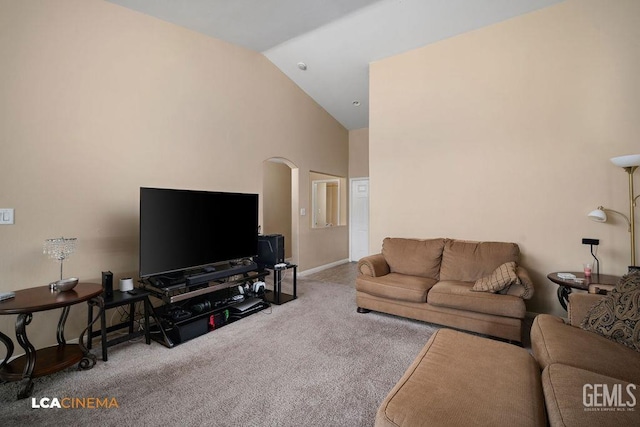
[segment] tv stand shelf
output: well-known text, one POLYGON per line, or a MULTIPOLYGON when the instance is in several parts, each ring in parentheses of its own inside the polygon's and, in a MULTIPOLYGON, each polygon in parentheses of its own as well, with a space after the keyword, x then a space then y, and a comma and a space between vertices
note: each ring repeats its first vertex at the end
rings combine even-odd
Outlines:
MULTIPOLYGON (((146 290, 150 292, 156 297, 163 300, 166 304, 171 304, 187 300, 199 296, 211 293, 231 287, 248 281, 252 281, 262 279, 270 274, 267 270, 260 272, 242 273, 243 277, 232 280, 228 279, 213 281, 203 285, 194 285, 190 287, 185 286, 183 287, 170 289, 168 288, 159 288, 148 282, 143 281, 143 285, 146 290)), ((235 276, 236 274, 231 275, 235 276)))

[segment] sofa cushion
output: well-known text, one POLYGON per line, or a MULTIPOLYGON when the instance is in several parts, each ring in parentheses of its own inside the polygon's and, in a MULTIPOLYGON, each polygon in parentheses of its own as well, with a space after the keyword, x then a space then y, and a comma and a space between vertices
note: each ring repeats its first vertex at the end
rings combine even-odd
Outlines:
POLYGON ((519 249, 518 245, 514 243, 492 242, 472 242, 457 240, 446 240, 443 251, 440 272, 440 280, 456 280, 468 282, 474 282, 479 279, 490 274, 500 265, 507 262, 518 262, 519 258, 519 249))
POLYGON ((516 273, 517 266, 515 262, 508 262, 502 264, 493 271, 490 275, 482 277, 475 282, 472 288, 473 291, 495 293, 504 290, 515 283, 521 283, 516 273))
POLYGON ((580 326, 584 329, 598 334, 604 337, 624 345, 640 353, 640 271, 624 276, 612 291, 590 309, 580 326))
POLYGON ((480 424, 488 426, 545 426, 546 422, 539 369, 535 361, 527 351, 517 346, 444 328, 434 333, 418 356, 380 406, 376 416, 375 426, 441 426, 448 425, 471 426, 480 424))
POLYGON ((522 319, 525 317, 526 309, 524 302, 521 298, 509 295, 503 295, 481 292, 474 292, 472 289, 473 284, 468 282, 454 281, 439 281, 429 292, 427 298, 427 302, 432 305, 488 314, 522 319))
POLYGON ((531 344, 534 355, 543 369, 554 363, 560 363, 591 371, 618 379, 640 384, 640 354, 629 348, 589 331, 566 324, 561 318, 546 314, 541 314, 535 317, 531 330, 531 344))
POLYGON ((625 426, 640 425, 640 414, 637 407, 640 402, 640 386, 630 385, 630 383, 585 370, 561 364, 554 363, 545 368, 542 374, 542 383, 550 426, 625 426), (605 385, 607 389, 607 398, 604 394, 605 385), (612 399, 607 403, 606 398, 612 399), (612 397, 614 393, 618 396, 612 397))
POLYGON ((445 240, 441 238, 424 240, 401 238, 384 238, 383 244, 382 253, 392 272, 415 276, 439 279, 440 264, 445 240))
POLYGON ((382 277, 373 277, 361 275, 356 278, 356 290, 372 295, 390 299, 414 302, 425 303, 429 289, 438 281, 434 279, 407 275, 396 273, 390 273, 382 277))

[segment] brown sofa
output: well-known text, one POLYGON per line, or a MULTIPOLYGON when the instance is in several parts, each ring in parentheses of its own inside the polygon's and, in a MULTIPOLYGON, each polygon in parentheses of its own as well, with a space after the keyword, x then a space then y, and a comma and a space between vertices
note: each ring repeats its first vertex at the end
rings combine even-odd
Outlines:
POLYGON ((518 262, 520 253, 516 243, 488 242, 473 242, 444 238, 428 239, 384 238, 381 253, 365 257, 359 261, 356 282, 356 301, 359 312, 377 311, 466 330, 520 342, 522 333, 522 322, 526 313, 525 300, 533 296, 533 285, 526 270, 518 265, 516 272, 520 281, 497 293, 471 291, 475 281, 490 274, 503 263, 518 262))
POLYGON ((434 333, 421 352, 377 410, 375 427, 446 426, 484 425, 489 426, 640 426, 640 353, 595 333, 577 327, 589 311, 602 297, 598 295, 573 293, 569 300, 568 324, 559 317, 543 314, 536 316, 531 332, 533 356, 526 350, 510 344, 447 329, 441 329, 434 333), (604 390, 605 384, 609 391, 609 398, 616 400, 606 403, 604 390))
POLYGON ((569 298, 568 315, 567 322, 556 316, 541 314, 536 317, 532 326, 531 335, 532 349, 542 371, 542 384, 550 426, 578 426, 593 425, 640 426, 640 353, 619 343, 587 330, 581 329, 580 325, 590 308, 598 302, 603 296, 585 293, 572 293, 569 298), (616 402, 604 403, 604 383, 610 393, 619 393, 616 402), (626 387, 633 383, 629 390, 626 387))

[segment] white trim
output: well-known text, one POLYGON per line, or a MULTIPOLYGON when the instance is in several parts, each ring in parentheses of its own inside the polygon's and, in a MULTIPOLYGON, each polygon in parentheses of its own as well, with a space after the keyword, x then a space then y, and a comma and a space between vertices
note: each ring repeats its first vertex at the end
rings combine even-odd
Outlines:
MULTIPOLYGON (((349 258, 351 262, 356 262, 360 260, 353 260, 352 249, 352 238, 351 234, 352 228, 352 214, 353 208, 352 204, 353 198, 352 188, 355 181, 367 181, 367 185, 369 185, 370 179, 369 177, 357 177, 355 178, 350 178, 349 181, 349 258)), ((370 221, 369 223, 369 231, 370 229, 370 221)))
POLYGON ((338 261, 327 264, 317 267, 300 272, 297 273, 298 277, 302 277, 316 273, 336 266, 348 263, 351 261, 348 259, 344 259, 338 261))

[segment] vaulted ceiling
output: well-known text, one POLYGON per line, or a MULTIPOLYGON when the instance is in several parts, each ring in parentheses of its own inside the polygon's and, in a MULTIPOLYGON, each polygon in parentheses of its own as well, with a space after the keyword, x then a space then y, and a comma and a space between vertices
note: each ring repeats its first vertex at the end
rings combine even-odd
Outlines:
POLYGON ((368 127, 369 106, 369 63, 489 25, 557 3, 563 0, 106 0, 143 13, 262 53, 344 126, 349 130, 368 127))

